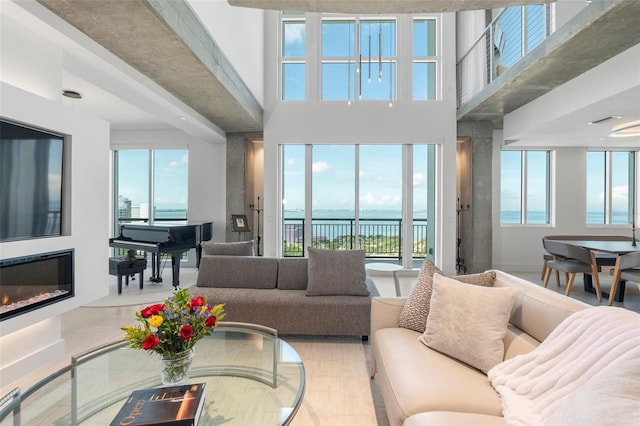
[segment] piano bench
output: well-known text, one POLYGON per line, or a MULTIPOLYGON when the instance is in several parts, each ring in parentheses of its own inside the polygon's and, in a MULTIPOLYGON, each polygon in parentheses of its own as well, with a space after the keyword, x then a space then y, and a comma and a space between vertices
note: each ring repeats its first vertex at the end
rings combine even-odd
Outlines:
POLYGON ((126 286, 129 286, 129 276, 139 272, 139 288, 143 290, 143 281, 144 283, 143 272, 147 266, 147 261, 145 258, 141 258, 125 256, 121 256, 119 257, 113 257, 109 258, 109 274, 112 275, 117 276, 117 280, 118 294, 121 294, 122 290, 122 278, 124 275, 126 286))

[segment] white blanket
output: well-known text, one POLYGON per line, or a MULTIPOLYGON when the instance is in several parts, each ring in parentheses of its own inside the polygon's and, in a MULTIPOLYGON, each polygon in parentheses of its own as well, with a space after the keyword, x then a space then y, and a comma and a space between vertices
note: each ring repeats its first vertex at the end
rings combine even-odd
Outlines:
POLYGON ((508 425, 544 425, 550 417, 564 402, 569 395, 603 369, 628 360, 640 358, 640 315, 622 308, 612 307, 593 307, 578 312, 565 319, 533 352, 513 358, 497 365, 488 372, 488 376, 493 386, 500 394, 505 419, 508 425))

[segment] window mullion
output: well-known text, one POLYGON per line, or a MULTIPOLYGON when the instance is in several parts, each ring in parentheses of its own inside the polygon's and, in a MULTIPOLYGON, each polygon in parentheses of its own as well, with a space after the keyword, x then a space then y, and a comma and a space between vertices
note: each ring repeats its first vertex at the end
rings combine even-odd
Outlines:
POLYGON ((611 151, 607 151, 605 154, 605 224, 612 224, 612 156, 613 158, 611 151))
POLYGON ((527 171, 527 162, 528 158, 527 155, 527 151, 522 151, 521 162, 521 224, 527 224, 527 180, 528 176, 527 171))
POLYGON ((155 220, 155 195, 154 197, 155 189, 155 169, 154 165, 155 161, 155 155, 153 150, 149 150, 149 156, 148 154, 149 164, 149 201, 147 213, 149 218, 149 223, 153 224, 155 220))

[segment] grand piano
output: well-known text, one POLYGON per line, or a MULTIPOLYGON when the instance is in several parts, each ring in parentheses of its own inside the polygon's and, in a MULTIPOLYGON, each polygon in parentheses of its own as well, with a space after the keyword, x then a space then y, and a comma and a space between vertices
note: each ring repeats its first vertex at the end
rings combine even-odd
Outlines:
POLYGON ((179 287, 180 261, 182 254, 195 247, 197 256, 196 265, 199 266, 202 251, 200 243, 211 239, 213 235, 213 222, 202 222, 200 223, 190 223, 183 225, 164 224, 160 225, 154 224, 121 224, 118 237, 108 239, 111 247, 143 251, 152 253, 152 275, 150 279, 153 282, 162 282, 160 264, 161 254, 167 254, 171 256, 173 278, 172 282, 175 290, 179 287))

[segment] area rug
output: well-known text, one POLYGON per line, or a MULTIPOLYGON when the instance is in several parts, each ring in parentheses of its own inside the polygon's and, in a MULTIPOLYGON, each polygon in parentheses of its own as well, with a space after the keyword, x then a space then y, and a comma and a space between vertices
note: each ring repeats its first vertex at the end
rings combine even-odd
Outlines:
MULTIPOLYGON (((129 279, 129 285, 125 287, 125 281, 123 277, 122 293, 118 295, 117 288, 117 277, 113 276, 109 276, 109 295, 84 305, 86 307, 110 307, 149 304, 162 301, 172 294, 174 289, 172 285, 172 273, 170 269, 165 269, 162 274, 163 281, 158 283, 149 281, 149 277, 151 272, 149 268, 145 271, 143 289, 139 289, 139 276, 137 273, 134 280, 129 279)), ((194 268, 181 268, 180 273, 180 288, 188 288, 195 285, 198 270, 194 268)))

